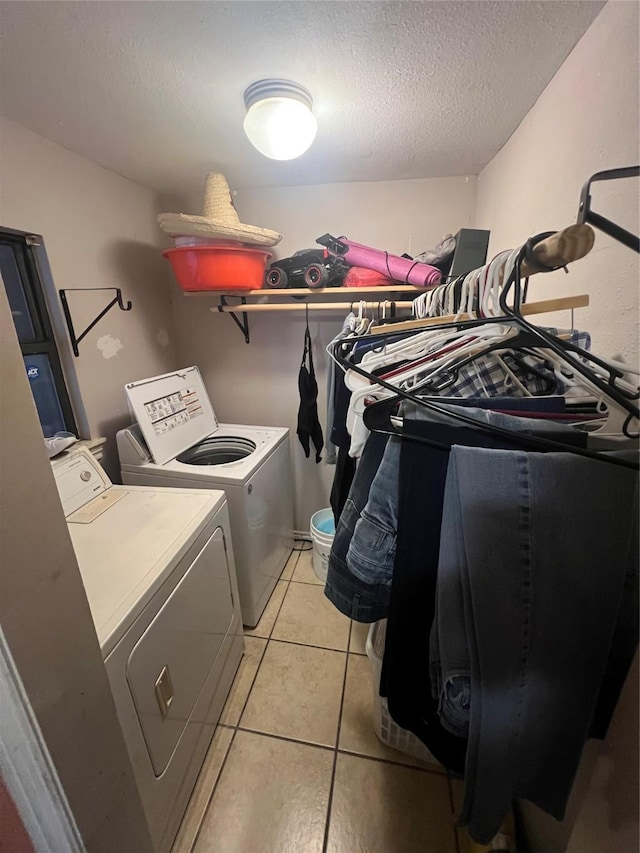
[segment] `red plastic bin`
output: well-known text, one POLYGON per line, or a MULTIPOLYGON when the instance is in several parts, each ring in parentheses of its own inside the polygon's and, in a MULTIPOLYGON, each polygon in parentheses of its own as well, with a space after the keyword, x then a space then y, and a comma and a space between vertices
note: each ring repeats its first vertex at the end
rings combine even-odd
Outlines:
POLYGON ((170 262, 179 285, 185 291, 203 291, 250 290, 263 288, 267 262, 272 254, 261 249, 235 246, 202 246, 179 247, 167 250, 163 254, 170 262))

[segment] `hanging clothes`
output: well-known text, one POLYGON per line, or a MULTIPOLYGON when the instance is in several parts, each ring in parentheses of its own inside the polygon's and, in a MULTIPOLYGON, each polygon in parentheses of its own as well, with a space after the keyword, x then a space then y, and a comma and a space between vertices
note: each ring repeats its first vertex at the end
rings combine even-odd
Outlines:
POLYGON ((337 608, 340 612, 357 621, 369 623, 385 618, 388 612, 390 584, 376 584, 362 581, 350 572, 346 564, 346 557, 353 535, 354 528, 368 499, 372 481, 378 469, 387 445, 387 436, 371 435, 355 473, 344 507, 340 515, 330 553, 325 591, 326 596, 337 608))
POLYGON ((469 731, 465 767, 465 795, 460 819, 476 840, 486 843, 494 836, 515 797, 528 799, 560 821, 563 817, 584 744, 588 738, 620 611, 623 590, 637 541, 637 473, 568 454, 497 450, 460 446, 452 449, 448 467, 438 567, 438 605, 434 632, 439 636, 439 684, 452 685, 465 670, 471 676, 467 708, 469 731))
POLYGON ((314 369, 311 337, 308 322, 308 311, 305 331, 303 355, 299 372, 298 383, 300 402, 298 413, 297 434, 307 459, 310 455, 310 441, 312 441, 316 452, 316 464, 322 460, 323 436, 321 425, 318 418, 317 401, 318 388, 314 369))
POLYGON ((339 448, 337 457, 333 483, 330 495, 330 505, 333 512, 335 525, 337 526, 341 515, 344 509, 352 485, 356 470, 356 460, 349 456, 348 450, 344 448, 339 448))
MULTIPOLYGON (((362 584, 368 584, 370 589, 375 585, 381 593, 380 602, 388 602, 395 561, 397 531, 400 513, 399 506, 399 481, 401 440, 393 436, 388 442, 380 459, 368 449, 370 440, 366 444, 357 472, 358 484, 352 487, 357 496, 356 500, 349 494, 348 524, 351 532, 344 559, 339 567, 332 551, 329 563, 333 583, 339 571, 346 572, 362 584)), ((501 413, 471 407, 464 410, 479 421, 535 435, 564 440, 579 445, 585 445, 587 436, 566 425, 523 417, 508 416, 501 413)), ((535 411, 536 398, 519 398, 507 401, 501 398, 497 400, 483 400, 482 405, 521 407, 525 415, 535 411)), ((404 404, 404 411, 411 411, 413 417, 441 423, 446 419, 438 414, 417 411, 409 404, 404 404)), ((339 610, 357 621, 373 621, 354 615, 358 608, 343 600, 339 610)), ((548 408, 557 408, 559 404, 544 397, 539 403, 541 412, 548 413, 548 408)), ((484 440, 482 434, 469 430, 460 434, 484 440)), ((434 481, 427 479, 422 482, 427 483, 432 494, 436 486, 434 481)), ((418 447, 417 463, 427 451, 418 447)), ((460 407, 447 404, 447 408, 456 411, 460 407)), ((440 482, 440 493, 444 488, 444 477, 440 482)), ((415 500, 419 506, 420 496, 416 495, 415 500)), ((450 424, 445 424, 445 429, 450 430, 450 424)), ((447 430, 447 436, 454 434, 447 430)), ((429 519, 430 529, 433 522, 429 519)))
MULTIPOLYGON (((568 388, 563 376, 543 357, 528 354, 521 357, 504 350, 499 356, 491 354, 479 358, 450 372, 446 367, 438 371, 431 386, 424 389, 425 394, 441 395, 452 398, 481 398, 510 397, 521 399, 527 395, 539 396, 567 395, 568 388)), ((353 404, 353 395, 347 392, 346 403, 348 409, 345 420, 349 436, 349 454, 359 458, 370 431, 363 425, 361 413, 355 411, 353 404)), ((555 328, 545 328, 546 332, 554 336, 562 334, 568 336, 569 343, 590 351, 590 334, 580 330, 562 330, 555 328)), ((375 350, 376 344, 362 342, 355 347, 351 360, 365 368, 368 362, 367 353, 375 350)), ((392 382, 394 375, 401 374, 407 362, 402 362, 400 366, 393 364, 384 369, 373 370, 387 380, 392 382)), ((428 355, 423 358, 425 372, 429 371, 432 356, 428 355)), ((376 388, 367 389, 372 398, 376 398, 376 388)))
MULTIPOLYGON (((327 464, 336 464, 338 447, 332 440, 333 425, 334 421, 336 389, 343 380, 343 370, 332 360, 328 363, 327 376, 327 399, 326 436, 325 449, 326 453, 325 460, 327 464)), ((356 319, 351 311, 345 318, 340 333, 332 340, 327 348, 327 352, 331 353, 333 345, 350 334, 352 321, 356 319)))
MULTIPOLYGON (((443 524, 443 502, 449 456, 448 442, 467 442, 491 447, 500 446, 500 441, 472 429, 429 420, 430 413, 417 412, 407 403, 404 421, 411 433, 434 442, 442 446, 427 446, 411 441, 391 439, 398 448, 397 479, 397 500, 391 510, 396 518, 394 537, 387 541, 389 550, 393 550, 391 594, 380 694, 387 696, 390 714, 399 725, 413 732, 449 770, 463 772, 467 744, 459 739, 465 734, 442 720, 440 702, 433 697, 429 681, 430 630, 435 614, 441 528, 443 524), (412 420, 416 415, 422 420, 412 420)), ((540 428, 537 422, 467 409, 495 424, 505 425, 509 423, 522 432, 540 428)), ((556 426, 544 425, 546 434, 555 434, 556 426)), ((389 561, 389 551, 383 557, 389 561)), ((559 427, 564 433, 569 428, 559 427)))
MULTIPOLYGON (((336 467, 331 493, 330 503, 334 513, 336 528, 343 509, 353 481, 356 469, 356 459, 350 453, 351 437, 347 429, 347 415, 351 394, 344 381, 344 371, 340 368, 335 375, 333 399, 332 420, 327 422, 327 428, 330 432, 330 440, 333 446, 338 449, 336 467)), ((368 352, 378 347, 375 341, 366 343, 356 343, 352 355, 354 363, 359 363, 368 352)), ((336 340, 343 339, 348 335, 341 333, 336 340)), ((352 316, 356 315, 350 314, 345 321, 345 327, 352 316)), ((335 370, 338 365, 332 365, 335 370)))
POLYGON ((344 369, 349 396, 346 422, 352 456, 362 456, 333 541, 325 595, 354 620, 368 622, 383 612, 387 618, 380 691, 396 724, 417 736, 444 766, 465 776, 465 794, 460 820, 475 841, 489 843, 515 799, 526 798, 561 820, 586 739, 604 736, 638 644, 638 371, 590 353, 587 333, 541 329, 528 322, 519 311, 526 288, 519 277, 529 248, 547 237, 540 234, 518 250, 501 254, 486 267, 463 276, 459 294, 455 282, 423 297, 425 313, 431 316, 461 312, 472 315, 467 321, 453 316, 440 323, 412 323, 399 338, 394 330, 360 339, 346 358, 347 342, 335 346, 334 357, 344 369))
MULTIPOLYGON (((443 417, 404 403, 403 422, 408 441, 373 434, 365 449, 330 557, 326 596, 355 620, 370 621, 381 613, 389 614, 380 690, 396 723, 417 735, 443 766, 465 775, 465 806, 460 819, 475 840, 487 843, 497 831, 514 798, 525 797, 561 820, 585 740, 604 734, 637 645, 637 473, 568 454, 525 452, 519 446, 472 429, 448 425, 443 417), (423 446, 414 439, 423 437, 441 446, 423 446)), ((466 412, 493 424, 585 446, 587 435, 567 426, 466 408, 466 412)))

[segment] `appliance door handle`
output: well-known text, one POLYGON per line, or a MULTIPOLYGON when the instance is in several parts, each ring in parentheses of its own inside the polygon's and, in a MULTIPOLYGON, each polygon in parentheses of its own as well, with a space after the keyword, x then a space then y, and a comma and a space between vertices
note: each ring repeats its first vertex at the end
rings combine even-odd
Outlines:
POLYGON ((162 718, 166 717, 174 698, 174 692, 171 678, 168 666, 165 665, 155 682, 155 693, 162 718))

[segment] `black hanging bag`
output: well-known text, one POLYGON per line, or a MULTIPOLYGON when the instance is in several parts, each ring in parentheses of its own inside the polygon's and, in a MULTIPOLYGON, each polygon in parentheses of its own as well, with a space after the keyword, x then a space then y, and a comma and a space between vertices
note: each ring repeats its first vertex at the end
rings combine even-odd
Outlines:
POLYGON ((313 361, 311 337, 308 322, 308 309, 305 334, 303 355, 298 378, 298 383, 300 398, 297 426, 297 434, 308 459, 310 455, 310 440, 312 441, 316 452, 316 464, 322 460, 321 453, 323 446, 323 435, 321 425, 318 418, 317 403, 318 386, 316 381, 313 361))

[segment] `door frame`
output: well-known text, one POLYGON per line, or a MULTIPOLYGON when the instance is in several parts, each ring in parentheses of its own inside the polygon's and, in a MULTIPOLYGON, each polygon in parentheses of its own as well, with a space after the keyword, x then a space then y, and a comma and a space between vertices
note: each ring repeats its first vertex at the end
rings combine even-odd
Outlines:
POLYGON ((69 853, 84 853, 85 848, 59 778, 50 756, 4 635, 0 625, 0 705, 2 712, 0 723, 0 767, 4 783, 12 798, 36 853, 49 853, 53 850, 63 850, 69 853))

